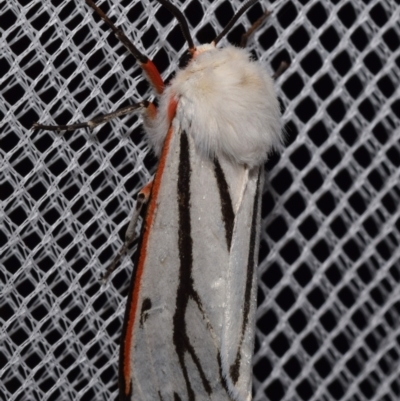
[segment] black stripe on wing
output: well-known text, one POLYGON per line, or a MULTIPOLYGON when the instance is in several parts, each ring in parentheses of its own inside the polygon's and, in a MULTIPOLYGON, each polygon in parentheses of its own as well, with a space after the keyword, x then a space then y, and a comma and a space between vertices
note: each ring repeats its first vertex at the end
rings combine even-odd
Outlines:
POLYGON ((179 272, 179 284, 177 289, 176 302, 176 307, 173 319, 173 341, 186 384, 188 395, 188 401, 194 401, 196 397, 190 382, 187 368, 184 358, 185 352, 189 353, 199 373, 205 391, 210 395, 212 391, 211 386, 205 375, 199 359, 189 338, 186 325, 185 316, 189 301, 189 299, 193 299, 201 310, 203 310, 200 298, 194 288, 193 283, 192 271, 193 265, 193 242, 191 234, 191 216, 190 212, 191 206, 190 195, 191 170, 188 138, 186 133, 182 131, 180 139, 180 148, 177 189, 178 197, 178 213, 179 219, 178 246, 180 263, 179 272))
POLYGON ((217 185, 220 197, 222 218, 224 222, 226 239, 228 251, 230 251, 233 233, 234 224, 235 216, 228 184, 226 180, 224 172, 217 158, 215 158, 214 163, 214 170, 217 182, 217 185))
POLYGON ((261 169, 258 174, 257 187, 254 200, 249 248, 246 278, 246 284, 244 298, 243 313, 241 335, 235 360, 230 369, 230 375, 234 384, 236 384, 239 378, 241 361, 241 350, 245 334, 249 319, 249 315, 251 303, 251 297, 254 271, 255 267, 255 250, 258 230, 259 205, 261 190, 261 169))
POLYGON ((175 392, 174 393, 174 401, 182 401, 182 400, 179 395, 175 392))
MULTIPOLYGON (((211 395, 213 390, 205 374, 206 367, 202 366, 188 335, 185 318, 186 312, 190 299, 194 301, 199 309, 207 325, 209 324, 201 299, 194 287, 194 283, 192 275, 193 263, 193 246, 191 220, 191 175, 192 173, 190 161, 189 142, 187 134, 182 131, 180 139, 180 146, 177 189, 179 226, 178 231, 179 271, 179 282, 176 297, 176 307, 173 319, 173 342, 183 374, 186 385, 188 396, 184 401, 196 401, 196 396, 191 385, 184 357, 186 352, 190 355, 199 373, 200 379, 207 394, 211 395)), ((219 368, 220 382, 230 400, 226 382, 222 375, 220 355, 218 350, 217 361, 219 368)), ((222 176, 225 183, 220 185, 224 188, 224 199, 227 200, 226 193, 228 194, 229 200, 229 204, 232 209, 228 187, 221 168, 218 162, 218 173, 220 177, 222 176)), ((179 394, 174 393, 174 401, 180 400, 179 394)), ((234 219, 230 215, 228 219, 234 219)), ((229 242, 232 238, 231 232, 229 242)), ((207 327, 212 331, 212 327, 207 327)))
POLYGON ((150 310, 152 306, 152 303, 150 298, 145 298, 142 303, 141 311, 140 316, 140 326, 142 327, 148 316, 148 310, 150 310))

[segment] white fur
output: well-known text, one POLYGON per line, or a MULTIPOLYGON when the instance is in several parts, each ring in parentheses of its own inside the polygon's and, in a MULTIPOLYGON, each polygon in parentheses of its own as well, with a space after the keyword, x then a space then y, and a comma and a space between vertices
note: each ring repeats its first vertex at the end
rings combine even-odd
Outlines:
POLYGON ((198 47, 195 57, 184 70, 179 70, 161 97, 156 122, 145 121, 145 127, 155 151, 159 156, 168 129, 167 110, 168 103, 173 95, 178 101, 176 117, 182 129, 192 136, 200 153, 209 158, 220 155, 225 155, 234 162, 251 166, 259 165, 265 162, 270 151, 278 147, 282 140, 279 104, 275 94, 271 78, 258 63, 250 60, 250 55, 246 50, 229 46, 223 49, 216 49, 212 44, 198 47))

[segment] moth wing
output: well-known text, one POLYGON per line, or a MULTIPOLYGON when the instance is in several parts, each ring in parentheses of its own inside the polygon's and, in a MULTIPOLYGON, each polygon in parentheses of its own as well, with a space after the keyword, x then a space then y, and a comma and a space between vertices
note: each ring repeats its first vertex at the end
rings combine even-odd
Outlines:
POLYGON ((251 400, 252 370, 252 359, 254 348, 254 336, 257 284, 257 274, 256 270, 258 259, 261 197, 264 177, 262 168, 256 167, 250 169, 221 156, 210 162, 199 155, 194 148, 192 157, 193 173, 191 190, 194 195, 192 199, 192 218, 197 231, 194 236, 194 257, 195 263, 194 274, 199 276, 195 282, 200 283, 203 290, 209 287, 209 292, 202 295, 206 301, 204 308, 210 321, 210 329, 216 337, 215 343, 220 373, 215 372, 229 396, 223 399, 242 401, 251 400))
MULTIPOLYGON (((150 199, 149 209, 157 206, 150 223, 148 210, 145 220, 149 232, 147 243, 142 242, 139 249, 139 259, 144 258, 142 273, 135 272, 125 323, 121 360, 121 373, 123 377, 121 391, 125 388, 130 394, 126 399, 171 401, 182 400, 244 400, 251 397, 251 372, 246 358, 251 359, 253 341, 249 337, 250 329, 246 329, 244 340, 240 343, 239 335, 242 325, 230 324, 229 319, 238 319, 232 308, 243 308, 243 296, 245 289, 238 290, 233 287, 245 285, 247 260, 243 266, 232 265, 232 250, 240 241, 249 242, 252 214, 244 211, 248 204, 254 205, 250 200, 254 185, 253 172, 224 160, 210 160, 198 152, 191 135, 181 131, 178 122, 174 120, 173 131, 160 183, 157 199, 150 199), (239 380, 233 383, 227 367, 239 347, 242 360, 239 380), (236 279, 230 271, 231 267, 240 273, 236 279), (131 310, 135 296, 137 300, 136 311, 131 310), (241 235, 238 231, 244 227, 247 231, 241 235), (235 290, 239 295, 241 302, 234 297, 235 290), (228 345, 227 339, 231 334, 232 339, 228 345), (244 374, 250 375, 247 379, 242 378, 244 374)), ((248 255, 248 245, 240 248, 248 255)), ((249 297, 248 301, 253 309, 254 303, 249 297)))
POLYGON ((169 143, 169 149, 164 156, 164 168, 160 174, 160 166, 154 177, 152 192, 143 224, 142 234, 138 249, 138 254, 130 287, 122 337, 120 364, 120 400, 148 401, 153 400, 173 401, 175 392, 180 395, 185 389, 185 383, 173 343, 173 318, 176 305, 176 294, 179 282, 179 268, 178 231, 179 215, 178 210, 177 177, 179 165, 179 137, 174 130, 169 143), (159 183, 159 189, 155 200, 154 187, 157 179, 159 183), (143 263, 142 273, 138 272, 142 259, 143 263), (133 301, 137 297, 136 309, 133 301), (146 241, 146 229, 149 233, 146 241))
POLYGON ((252 358, 254 350, 254 339, 257 286, 257 270, 260 229, 260 219, 261 197, 263 185, 263 169, 258 167, 248 169, 243 167, 242 177, 240 181, 236 178, 241 175, 237 170, 239 166, 232 167, 228 162, 222 165, 226 174, 235 201, 234 208, 235 218, 230 249, 228 275, 226 283, 226 304, 222 334, 221 355, 223 373, 229 390, 233 398, 238 401, 251 400, 252 372, 252 358))

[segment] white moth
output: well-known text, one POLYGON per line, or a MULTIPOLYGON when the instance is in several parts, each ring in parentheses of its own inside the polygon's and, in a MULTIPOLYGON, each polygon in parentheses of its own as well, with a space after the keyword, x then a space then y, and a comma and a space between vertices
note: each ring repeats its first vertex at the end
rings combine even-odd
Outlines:
POLYGON ((96 11, 137 59, 159 96, 159 107, 145 101, 88 122, 71 126, 52 127, 35 124, 34 128, 61 130, 95 126, 112 118, 139 109, 144 117, 144 126, 159 162, 154 178, 139 194, 136 211, 128 228, 125 243, 107 274, 112 270, 134 239, 135 225, 144 205, 146 205, 136 264, 129 293, 121 342, 120 365, 120 399, 138 401, 251 400, 252 366, 257 285, 256 264, 259 242, 260 202, 263 185, 263 165, 270 151, 279 146, 282 138, 279 107, 271 79, 261 66, 252 60, 246 50, 230 46, 218 50, 215 45, 233 24, 256 0, 251 0, 242 7, 225 30, 210 44, 195 47, 182 14, 167 0, 159 1, 177 17, 188 42, 191 59, 187 66, 177 72, 175 77, 166 88, 154 64, 138 51, 126 37, 91 0, 86 1, 96 11))

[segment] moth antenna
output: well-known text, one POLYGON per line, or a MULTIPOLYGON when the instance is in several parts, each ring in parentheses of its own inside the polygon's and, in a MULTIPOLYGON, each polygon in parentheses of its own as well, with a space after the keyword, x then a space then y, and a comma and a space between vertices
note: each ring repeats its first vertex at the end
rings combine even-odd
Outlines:
POLYGON ((221 33, 214 39, 213 43, 216 45, 231 29, 239 18, 251 7, 259 0, 249 0, 248 2, 244 4, 228 23, 221 33))
POLYGON ((177 20, 179 24, 184 37, 188 44, 190 52, 191 50, 192 52, 195 48, 189 29, 189 27, 186 19, 182 12, 168 0, 155 0, 158 2, 169 10, 171 13, 177 20))

